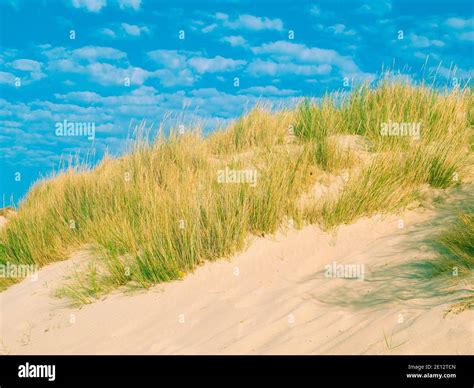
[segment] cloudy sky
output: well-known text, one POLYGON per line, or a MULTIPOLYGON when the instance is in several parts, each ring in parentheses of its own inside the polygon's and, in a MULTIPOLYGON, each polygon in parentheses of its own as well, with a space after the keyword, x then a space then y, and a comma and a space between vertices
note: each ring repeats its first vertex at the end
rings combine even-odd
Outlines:
POLYGON ((436 72, 438 82, 450 84, 454 76, 459 83, 469 79, 474 57, 473 1, 376 0, 312 1, 283 0, 261 1, 134 0, 0 0, 0 195, 20 199, 39 176, 48 174, 63 156, 94 149, 98 160, 106 150, 113 154, 123 152, 125 140, 135 124, 143 119, 158 124, 167 116, 167 123, 185 123, 200 121, 206 132, 222 126, 248 109, 260 99, 270 100, 275 104, 292 104, 301 96, 319 97, 326 92, 341 89, 350 90, 352 83, 374 80, 383 68, 395 68, 415 80, 432 77, 436 72), (57 123, 94 123, 94 139, 84 136, 58 136, 57 123))

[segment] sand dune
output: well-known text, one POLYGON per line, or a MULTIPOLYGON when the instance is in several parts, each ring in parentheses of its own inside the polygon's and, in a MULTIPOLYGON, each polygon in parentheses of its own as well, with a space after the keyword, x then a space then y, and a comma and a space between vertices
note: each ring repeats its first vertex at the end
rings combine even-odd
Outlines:
MULTIPOLYGON (((272 237, 255 239, 246 251, 228 261, 224 260, 203 265, 183 280, 160 285, 149 291, 126 295, 116 292, 105 299, 79 309, 68 307, 64 301, 53 297, 52 293, 76 264, 87 259, 87 252, 79 252, 70 260, 50 265, 42 269, 36 281, 26 280, 0 294, 0 351, 7 354, 285 354, 474 354, 474 311, 443 315, 452 303, 439 299, 425 300, 421 298, 380 304, 364 303, 360 295, 377 295, 379 285, 364 281, 324 277, 326 264, 364 264, 366 277, 376 266, 391 265, 431 255, 423 240, 450 222, 443 210, 418 208, 399 215, 365 218, 351 225, 339 227, 337 233, 327 234, 313 225, 298 231, 289 229, 272 237)), ((460 203, 455 196, 450 196, 453 206, 460 203)))

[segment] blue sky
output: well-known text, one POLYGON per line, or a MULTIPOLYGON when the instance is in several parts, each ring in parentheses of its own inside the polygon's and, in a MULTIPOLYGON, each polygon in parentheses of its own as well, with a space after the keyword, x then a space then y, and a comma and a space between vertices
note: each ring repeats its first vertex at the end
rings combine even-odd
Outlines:
POLYGON ((279 0, 268 1, 98 0, 0 0, 0 194, 8 203, 10 197, 21 198, 36 179, 48 174, 65 156, 94 149, 98 160, 106 150, 116 155, 123 151, 131 127, 142 119, 159 124, 165 116, 170 123, 202 122, 205 132, 221 126, 250 108, 260 99, 267 99, 276 104, 292 104, 301 96, 321 96, 324 92, 341 89, 350 90, 351 84, 376 78, 383 68, 394 67, 416 81, 424 74, 427 79, 436 72, 439 82, 465 82, 471 75, 474 53, 474 13, 472 0, 416 1, 376 0, 313 1, 279 0), (65 121, 72 123, 94 123, 94 139, 83 136, 58 136, 56 125, 65 121))

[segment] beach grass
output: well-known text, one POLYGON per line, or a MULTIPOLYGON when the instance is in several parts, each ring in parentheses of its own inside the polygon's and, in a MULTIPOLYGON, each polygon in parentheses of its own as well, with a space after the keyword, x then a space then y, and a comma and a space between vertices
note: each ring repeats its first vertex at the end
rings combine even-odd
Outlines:
MULTIPOLYGON (((326 230, 378 212, 390 212, 402 208, 420 196, 420 188, 427 186, 443 189, 461 183, 472 165, 472 147, 473 95, 471 89, 436 90, 426 86, 384 80, 376 87, 363 86, 346 95, 327 95, 320 101, 305 99, 297 107, 275 110, 262 103, 228 127, 203 137, 198 128, 182 134, 173 129, 167 138, 160 134, 153 139, 140 135, 128 153, 119 158, 106 157, 92 168, 83 165, 71 166, 52 177, 36 183, 0 234, 0 263, 43 265, 65 259, 86 245, 92 247, 94 262, 77 275, 61 292, 79 304, 85 304, 122 286, 146 288, 158 283, 182 278, 205 261, 228 257, 245 248, 248 237, 274 233, 290 218, 298 228, 306 223, 318 223, 326 230), (325 198, 318 203, 301 206, 298 199, 313 186, 321 174, 336 174, 342 170, 348 171, 348 179, 338 196, 325 198), (382 124, 388 122, 420 123, 420 136, 386 136, 381 133, 382 124), (332 139, 345 136, 356 136, 370 145, 362 152, 340 149, 332 139)), ((456 241, 452 235, 449 245, 453 251, 466 242, 456 241)), ((13 279, 0 279, 0 289, 8 287, 13 279)))
POLYGON ((472 277, 472 272, 474 269, 474 207, 458 214, 457 222, 449 228, 446 229, 437 239, 437 241, 443 249, 441 258, 437 263, 436 270, 438 274, 450 272, 453 276, 472 277))

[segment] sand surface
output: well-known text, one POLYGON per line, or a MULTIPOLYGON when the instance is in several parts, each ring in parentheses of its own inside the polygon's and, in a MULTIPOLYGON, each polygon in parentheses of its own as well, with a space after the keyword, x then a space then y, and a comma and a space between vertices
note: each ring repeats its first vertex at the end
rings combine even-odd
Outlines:
MULTIPOLYGON (((28 279, 0 294, 0 353, 9 354, 321 354, 474 354, 474 312, 470 310, 444 317, 444 313, 452 303, 438 298, 425 299, 421 296, 404 301, 396 299, 410 289, 389 279, 383 282, 367 282, 373 269, 427 257, 433 254, 424 241, 450 222, 446 206, 432 209, 417 208, 398 215, 364 218, 351 225, 340 227, 336 233, 328 234, 313 225, 298 231, 290 229, 271 237, 256 238, 245 251, 228 260, 206 263, 183 280, 160 285, 148 291, 125 295, 119 292, 80 309, 68 307, 65 301, 51 295, 77 263, 87 259, 87 253, 79 252, 72 259, 47 266, 39 272, 37 280, 28 279), (364 264, 365 281, 325 277, 325 264, 364 264), (391 302, 377 304, 372 301, 397 286, 391 302)), ((466 191, 452 197, 451 206, 456 206, 465 201, 466 191)))

